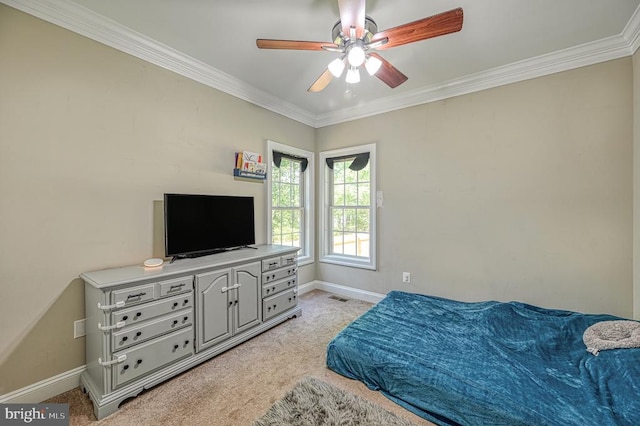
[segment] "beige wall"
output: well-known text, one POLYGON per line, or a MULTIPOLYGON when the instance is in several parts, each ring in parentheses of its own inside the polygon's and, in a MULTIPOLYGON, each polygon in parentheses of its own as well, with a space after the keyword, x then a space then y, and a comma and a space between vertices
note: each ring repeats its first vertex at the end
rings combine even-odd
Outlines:
POLYGON ((632 315, 632 58, 618 60, 321 129, 317 133, 318 151, 368 143, 377 143, 378 189, 384 192, 384 207, 378 210, 379 269, 375 272, 324 264, 318 264, 317 279, 385 294, 394 288, 465 300, 518 300, 540 305, 589 312, 610 312, 628 317, 632 315), (410 286, 401 283, 402 271, 412 272, 410 286))
MULTIPOLYGON (((265 184, 234 180, 231 174, 236 150, 266 151, 266 138, 314 151, 314 129, 273 113, 4 6, 0 4, 0 290, 0 395, 84 365, 84 338, 73 340, 73 321, 84 317, 83 285, 77 277, 83 271, 139 263, 153 254, 153 204, 167 192, 179 192, 252 195, 256 197, 257 243, 266 242, 265 184)), ((314 265, 301 269, 301 283, 314 279, 314 265)))
POLYGON ((633 57, 633 126, 634 166, 634 237, 633 274, 634 288, 633 292, 634 310, 634 319, 640 320, 640 214, 640 116, 640 51, 636 51, 633 57))

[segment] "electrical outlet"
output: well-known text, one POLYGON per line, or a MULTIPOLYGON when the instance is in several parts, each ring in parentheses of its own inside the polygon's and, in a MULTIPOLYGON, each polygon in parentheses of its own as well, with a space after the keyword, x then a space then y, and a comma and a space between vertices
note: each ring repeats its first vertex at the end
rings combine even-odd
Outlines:
POLYGON ((410 283, 411 281, 411 274, 408 272, 403 272, 402 277, 402 282, 405 283, 410 283))
POLYGON ((74 321, 74 339, 79 338, 85 336, 85 325, 86 319, 82 319, 80 320, 74 321))

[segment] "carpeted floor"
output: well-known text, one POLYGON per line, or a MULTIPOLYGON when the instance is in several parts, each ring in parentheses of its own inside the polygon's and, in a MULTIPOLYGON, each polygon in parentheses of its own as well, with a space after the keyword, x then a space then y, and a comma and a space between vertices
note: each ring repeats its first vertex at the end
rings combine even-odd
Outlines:
POLYGON ((299 297, 303 312, 302 317, 290 320, 184 373, 157 386, 122 404, 118 412, 100 421, 96 421, 90 399, 77 388, 53 398, 48 403, 70 403, 70 425, 198 425, 235 426, 250 425, 299 382, 305 376, 314 377, 373 402, 419 426, 431 424, 390 401, 378 392, 372 392, 359 382, 345 378, 327 369, 325 354, 327 344, 341 329, 368 309, 371 304, 356 300, 340 301, 331 298, 329 293, 315 290, 299 297))

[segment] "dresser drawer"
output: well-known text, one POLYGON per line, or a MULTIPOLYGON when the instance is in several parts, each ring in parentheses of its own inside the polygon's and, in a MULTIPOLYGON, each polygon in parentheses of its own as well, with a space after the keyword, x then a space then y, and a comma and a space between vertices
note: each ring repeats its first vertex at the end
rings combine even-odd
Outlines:
POLYGON ((112 365, 112 379, 114 387, 119 387, 137 378, 167 365, 180 359, 190 356, 194 353, 193 336, 193 328, 189 327, 184 329, 119 352, 113 354, 114 359, 126 354, 126 358, 123 362, 112 365))
POLYGON ((270 318, 291 308, 297 305, 297 289, 294 288, 269 297, 263 300, 263 318, 265 321, 270 318))
POLYGON ((169 313, 184 309, 193 307, 193 293, 187 293, 164 299, 148 303, 142 306, 137 306, 130 308, 119 310, 112 313, 112 324, 116 324, 119 322, 123 322, 128 325, 138 324, 146 320, 151 319, 169 313))
POLYGON ((295 254, 285 255, 287 256, 281 256, 281 258, 280 263, 282 267, 296 265, 297 261, 297 254, 293 253, 295 254))
POLYGON ((271 283, 267 285, 263 286, 263 297, 271 296, 284 290, 290 288, 294 288, 297 282, 297 278, 295 275, 283 280, 271 283))
POLYGON ((284 278, 295 274, 297 270, 296 266, 289 267, 270 272, 263 273, 262 280, 262 284, 270 283, 284 278))
POLYGON ((267 271, 279 268, 281 265, 281 257, 273 257, 275 258, 271 258, 262 260, 262 272, 267 271))
POLYGON ((119 331, 112 333, 112 351, 117 351, 143 342, 193 324, 193 309, 186 309, 170 315, 163 316, 134 326, 127 327, 119 331))
POLYGON ((124 289, 112 291, 111 295, 112 303, 116 304, 120 302, 125 302, 125 306, 127 306, 153 300, 155 299, 155 284, 150 284, 124 289))
POLYGON ((191 291, 193 287, 193 276, 189 276, 176 279, 165 281, 159 283, 159 296, 160 298, 174 295, 191 291))

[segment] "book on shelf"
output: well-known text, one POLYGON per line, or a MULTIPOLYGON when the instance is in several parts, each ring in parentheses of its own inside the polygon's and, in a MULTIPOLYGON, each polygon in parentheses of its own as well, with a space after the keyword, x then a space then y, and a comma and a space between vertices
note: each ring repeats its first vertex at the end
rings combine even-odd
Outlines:
POLYGON ((262 162, 262 156, 259 154, 247 151, 246 151, 236 153, 236 168, 240 170, 258 174, 266 174, 267 170, 266 163, 262 162))

